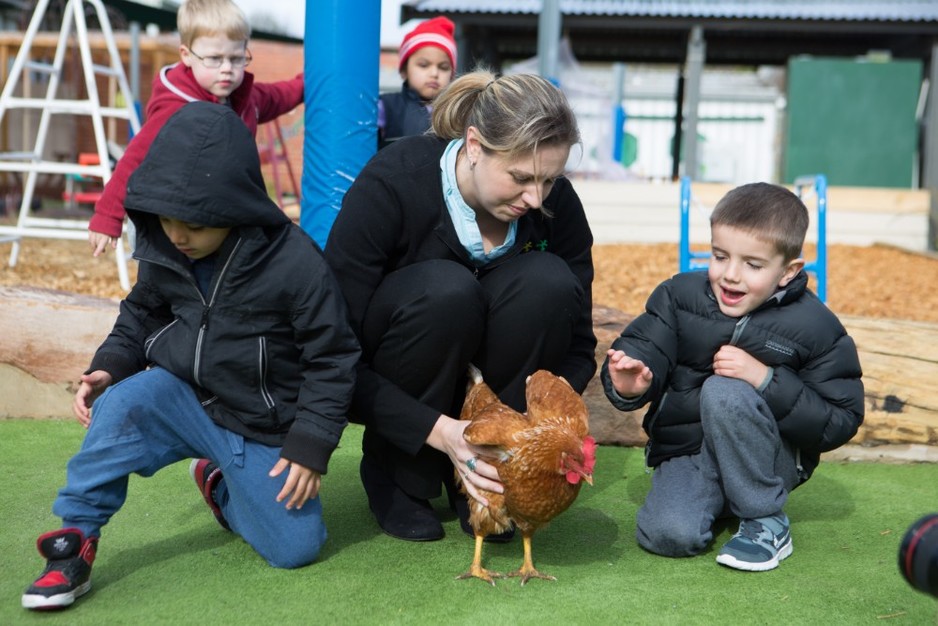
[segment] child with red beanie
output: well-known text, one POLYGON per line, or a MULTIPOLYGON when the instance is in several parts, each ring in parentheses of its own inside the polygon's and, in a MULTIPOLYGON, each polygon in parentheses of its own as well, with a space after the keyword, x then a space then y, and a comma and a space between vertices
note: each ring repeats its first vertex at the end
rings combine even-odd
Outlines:
POLYGON ((404 82, 401 91, 381 95, 378 105, 378 122, 380 146, 400 137, 424 133, 429 127, 433 100, 451 81, 455 73, 457 52, 454 37, 454 23, 445 17, 439 16, 421 23, 404 37, 399 50, 399 72, 404 82))

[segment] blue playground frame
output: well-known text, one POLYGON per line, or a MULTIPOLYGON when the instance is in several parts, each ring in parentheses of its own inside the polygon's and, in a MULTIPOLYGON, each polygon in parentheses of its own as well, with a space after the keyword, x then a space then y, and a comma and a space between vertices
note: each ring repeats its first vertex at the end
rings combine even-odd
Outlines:
MULTIPOLYGON (((817 294, 819 299, 826 304, 827 280, 827 237, 826 233, 827 181, 825 174, 799 176, 794 182, 794 191, 801 198, 806 188, 813 187, 817 200, 817 252, 814 259, 806 259, 805 270, 815 275, 817 282, 817 294)), ((686 175, 680 179, 680 217, 679 272, 706 269, 710 252, 698 252, 690 250, 689 231, 690 223, 691 181, 686 175)))

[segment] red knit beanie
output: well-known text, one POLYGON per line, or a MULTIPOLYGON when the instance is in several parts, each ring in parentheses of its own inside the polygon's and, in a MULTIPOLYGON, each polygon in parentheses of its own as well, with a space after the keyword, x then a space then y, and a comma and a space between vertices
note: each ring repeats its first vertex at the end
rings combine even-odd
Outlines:
POLYGON ((403 69, 408 58, 420 48, 430 45, 441 48, 448 56, 455 73, 457 52, 454 36, 454 25, 452 21, 442 16, 438 16, 421 23, 417 26, 404 37, 399 50, 399 71, 403 69))

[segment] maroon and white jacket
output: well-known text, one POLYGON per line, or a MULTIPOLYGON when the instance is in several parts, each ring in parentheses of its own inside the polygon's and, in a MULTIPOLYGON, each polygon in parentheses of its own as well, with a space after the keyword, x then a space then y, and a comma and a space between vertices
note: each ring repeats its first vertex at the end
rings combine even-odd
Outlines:
MULTIPOLYGON (((146 121, 127 147, 125 152, 118 162, 96 205, 88 229, 114 237, 120 236, 125 213, 124 204, 128 179, 145 157, 152 142, 168 118, 184 105, 194 101, 218 102, 218 98, 200 86, 189 68, 180 62, 163 68, 154 79, 151 96, 146 109, 146 121)), ((304 86, 302 73, 289 80, 267 83, 255 83, 253 74, 245 72, 243 82, 229 97, 229 104, 255 137, 259 125, 268 122, 293 109, 303 102, 304 86)))

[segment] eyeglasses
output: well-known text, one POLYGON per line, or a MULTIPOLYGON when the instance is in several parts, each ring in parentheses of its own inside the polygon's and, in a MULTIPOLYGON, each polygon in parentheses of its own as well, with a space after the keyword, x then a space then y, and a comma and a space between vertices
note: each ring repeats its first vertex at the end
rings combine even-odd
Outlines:
POLYGON ((232 68, 243 68, 250 64, 252 60, 252 55, 248 49, 244 56, 233 56, 229 57, 221 56, 208 56, 204 57, 197 54, 189 48, 189 52, 201 62, 203 66, 209 69, 216 69, 221 68, 225 61, 229 62, 232 68))

